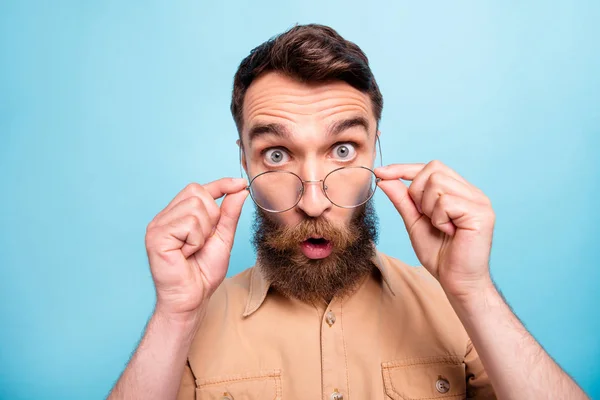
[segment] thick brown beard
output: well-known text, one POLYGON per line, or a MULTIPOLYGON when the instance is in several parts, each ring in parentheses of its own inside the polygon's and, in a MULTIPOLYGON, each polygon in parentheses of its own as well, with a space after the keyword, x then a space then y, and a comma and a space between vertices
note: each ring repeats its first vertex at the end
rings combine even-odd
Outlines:
POLYGON ((356 210, 349 226, 339 227, 322 218, 306 218, 298 225, 291 227, 281 227, 264 211, 257 207, 254 225, 253 244, 257 252, 259 268, 272 287, 284 295, 308 302, 323 301, 329 302, 335 295, 341 296, 355 288, 362 278, 371 273, 374 267, 372 260, 374 256, 378 233, 377 228, 377 217, 371 200, 356 210), (310 259, 303 255, 299 248, 301 242, 311 236, 325 237, 333 243, 333 252, 325 259, 310 259))

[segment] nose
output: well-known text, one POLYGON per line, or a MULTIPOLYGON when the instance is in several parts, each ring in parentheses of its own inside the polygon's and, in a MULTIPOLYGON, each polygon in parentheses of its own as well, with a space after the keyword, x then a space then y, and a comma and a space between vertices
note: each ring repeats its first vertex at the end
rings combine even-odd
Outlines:
POLYGON ((317 163, 316 160, 311 160, 303 165, 303 174, 301 175, 304 180, 304 192, 296 207, 310 217, 316 218, 319 217, 333 206, 323 191, 323 182, 322 180, 325 176, 322 166, 317 163))
POLYGON ((296 207, 307 215, 314 218, 319 217, 332 207, 332 203, 330 201, 325 195, 323 191, 323 180, 304 180, 304 192, 302 197, 296 207))

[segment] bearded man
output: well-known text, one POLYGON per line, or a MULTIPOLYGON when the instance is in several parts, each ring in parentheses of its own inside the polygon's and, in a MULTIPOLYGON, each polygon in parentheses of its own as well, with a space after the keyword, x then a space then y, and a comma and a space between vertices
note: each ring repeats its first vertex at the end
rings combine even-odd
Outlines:
POLYGON ((317 25, 296 26, 255 48, 241 63, 234 79, 231 109, 239 134, 240 161, 249 179, 224 178, 204 185, 190 184, 152 220, 147 229, 146 246, 157 295, 156 306, 139 346, 112 392, 109 399, 358 399, 576 399, 587 398, 574 381, 555 363, 517 319, 494 286, 488 270, 495 216, 489 200, 481 191, 443 163, 377 165, 383 99, 364 52, 328 27, 317 25), (377 223, 371 196, 378 188, 386 194, 400 214, 422 267, 411 267, 376 250, 377 223), (255 266, 225 280, 239 215, 249 194, 257 207, 253 242, 258 254, 255 266), (220 206, 214 201, 225 196, 220 206))

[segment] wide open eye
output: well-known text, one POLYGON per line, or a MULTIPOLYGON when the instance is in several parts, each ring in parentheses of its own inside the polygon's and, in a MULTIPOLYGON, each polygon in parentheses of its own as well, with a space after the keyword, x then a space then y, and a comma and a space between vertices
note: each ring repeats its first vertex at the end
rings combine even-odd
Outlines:
POLYGON ((287 152, 283 149, 279 148, 273 148, 265 151, 264 154, 265 163, 269 165, 280 165, 285 163, 289 161, 289 156, 287 152))
POLYGON ((355 146, 351 143, 341 143, 333 147, 332 152, 332 156, 336 159, 342 161, 348 161, 354 158, 356 154, 356 150, 355 146))

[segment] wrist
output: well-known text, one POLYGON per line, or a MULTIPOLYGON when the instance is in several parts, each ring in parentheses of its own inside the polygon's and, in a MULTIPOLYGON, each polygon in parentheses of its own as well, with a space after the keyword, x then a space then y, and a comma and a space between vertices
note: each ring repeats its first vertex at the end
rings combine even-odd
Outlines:
POLYGON ((205 313, 205 307, 202 307, 197 310, 184 313, 174 313, 163 307, 157 303, 152 318, 155 322, 166 330, 179 337, 192 339, 197 331, 205 313))
POLYGON ((460 311, 469 313, 484 309, 487 309, 493 305, 500 296, 493 282, 490 277, 472 285, 467 289, 455 292, 450 292, 446 291, 446 295, 450 302, 457 312, 461 313, 460 311))

